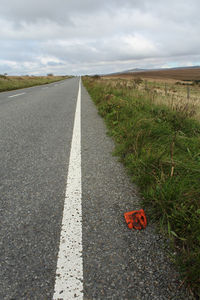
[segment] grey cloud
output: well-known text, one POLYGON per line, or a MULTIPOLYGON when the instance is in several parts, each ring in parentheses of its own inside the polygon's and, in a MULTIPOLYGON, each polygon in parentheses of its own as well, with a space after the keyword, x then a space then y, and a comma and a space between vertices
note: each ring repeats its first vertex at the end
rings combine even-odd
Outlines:
POLYGON ((67 19, 68 16, 73 14, 78 15, 85 14, 87 15, 93 13, 100 13, 103 11, 108 10, 111 12, 116 10, 114 9, 122 9, 128 7, 140 8, 144 7, 145 1, 130 0, 126 1, 120 0, 103 0, 99 1, 95 0, 66 0, 61 0, 57 1, 51 0, 29 0, 27 3, 27 0, 11 0, 13 1, 5 0, 1 0, 1 10, 0 14, 3 16, 6 15, 11 18, 30 21, 40 19, 47 19, 54 20, 67 19))

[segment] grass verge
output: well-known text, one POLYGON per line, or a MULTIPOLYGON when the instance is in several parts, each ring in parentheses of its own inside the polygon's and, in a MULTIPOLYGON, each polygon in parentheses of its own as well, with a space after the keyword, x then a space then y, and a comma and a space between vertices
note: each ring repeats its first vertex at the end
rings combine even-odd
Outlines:
POLYGON ((169 237, 173 251, 172 257, 178 268, 183 280, 194 295, 200 295, 200 123, 192 118, 194 111, 187 103, 184 107, 178 106, 174 111, 165 105, 159 105, 151 101, 148 97, 137 94, 130 94, 130 90, 108 84, 97 78, 86 77, 82 79, 85 86, 98 107, 99 113, 105 120, 109 130, 110 135, 114 138, 116 146, 115 154, 118 155, 127 168, 133 180, 138 185, 143 196, 143 205, 148 209, 151 219, 158 222, 160 230, 169 237))
POLYGON ((68 76, 8 76, 0 75, 0 92, 13 90, 30 87, 38 85, 41 85, 59 81, 69 78, 68 76))

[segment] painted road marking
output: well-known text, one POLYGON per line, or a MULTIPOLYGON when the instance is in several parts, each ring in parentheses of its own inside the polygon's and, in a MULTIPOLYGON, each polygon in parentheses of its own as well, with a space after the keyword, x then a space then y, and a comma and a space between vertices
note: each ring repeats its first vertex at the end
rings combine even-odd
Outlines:
POLYGON ((66 190, 62 224, 60 242, 57 265, 55 285, 53 300, 62 299, 66 300, 77 299, 83 299, 83 271, 82 248, 82 209, 81 200, 82 196, 81 177, 81 78, 80 80, 76 108, 70 156, 66 190))
POLYGON ((17 94, 7 97, 9 98, 16 97, 24 94, 26 93, 19 93, 21 94, 17 94))

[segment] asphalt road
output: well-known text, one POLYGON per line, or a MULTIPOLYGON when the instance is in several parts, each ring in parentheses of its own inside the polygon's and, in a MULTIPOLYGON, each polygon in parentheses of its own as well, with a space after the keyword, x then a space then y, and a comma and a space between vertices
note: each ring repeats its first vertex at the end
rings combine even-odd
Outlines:
MULTIPOLYGON (((67 176, 79 82, 78 77, 61 82, 27 89, 0 93, 0 299, 4 300, 53 299, 63 211, 65 197, 67 176)), ((125 299, 129 300, 158 299, 191 299, 183 287, 179 288, 181 283, 178 275, 171 264, 164 249, 165 245, 161 237, 155 233, 155 228, 148 219, 148 227, 142 231, 132 231, 127 228, 123 218, 123 212, 141 208, 140 200, 136 188, 130 181, 123 167, 112 154, 114 146, 112 141, 106 134, 106 128, 88 94, 82 86, 81 101, 81 146, 82 190, 82 230, 83 292, 81 297, 74 295, 74 299, 125 299)))

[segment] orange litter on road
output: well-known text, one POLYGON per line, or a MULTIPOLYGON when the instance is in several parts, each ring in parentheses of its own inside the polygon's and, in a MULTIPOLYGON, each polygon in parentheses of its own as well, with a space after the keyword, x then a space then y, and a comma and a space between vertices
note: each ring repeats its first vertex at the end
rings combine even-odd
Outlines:
POLYGON ((147 225, 147 221, 145 213, 143 209, 139 209, 141 210, 135 210, 130 212, 124 213, 124 216, 127 224, 130 229, 132 229, 134 228, 139 230, 144 229, 145 229, 147 225))

